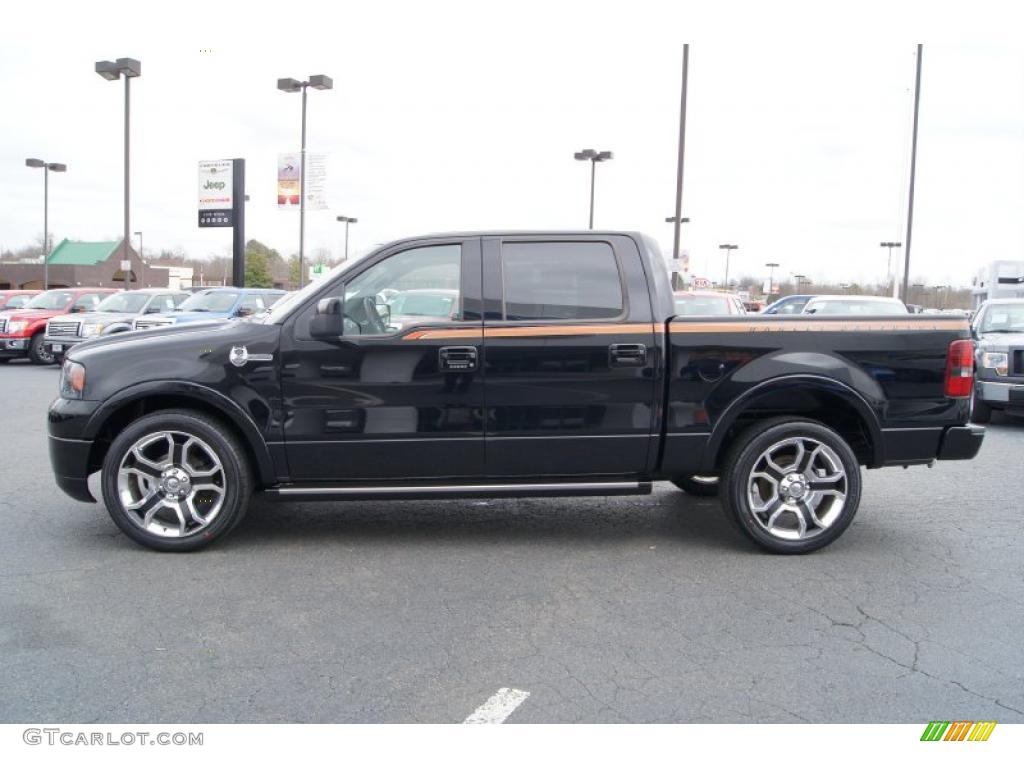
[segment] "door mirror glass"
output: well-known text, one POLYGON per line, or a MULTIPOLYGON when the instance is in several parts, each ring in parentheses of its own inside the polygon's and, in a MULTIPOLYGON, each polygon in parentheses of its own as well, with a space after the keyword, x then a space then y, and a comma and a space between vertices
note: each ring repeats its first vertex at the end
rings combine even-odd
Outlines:
POLYGON ((315 313, 310 322, 309 334, 313 339, 336 339, 342 336, 344 331, 344 305, 342 299, 338 297, 331 297, 320 300, 317 304, 315 313))

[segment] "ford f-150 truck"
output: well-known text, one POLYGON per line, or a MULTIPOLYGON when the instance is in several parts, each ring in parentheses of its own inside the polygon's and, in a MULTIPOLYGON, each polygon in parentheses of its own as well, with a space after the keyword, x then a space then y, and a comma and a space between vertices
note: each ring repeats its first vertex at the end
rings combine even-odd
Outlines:
POLYGON ((67 313, 76 314, 94 309, 104 297, 118 290, 111 288, 75 288, 51 289, 36 296, 21 308, 0 313, 0 362, 27 356, 33 364, 46 365, 56 362, 53 353, 45 346, 44 337, 47 321, 54 316, 67 313))
POLYGON ((804 553, 831 543, 850 525, 861 499, 861 467, 907 466, 976 456, 985 431, 968 423, 975 354, 966 320, 943 316, 848 317, 676 316, 667 269, 653 241, 633 232, 442 234, 394 242, 302 289, 256 320, 192 328, 185 325, 86 341, 70 351, 49 416, 50 453, 57 484, 74 499, 94 501, 86 479, 97 471, 104 502, 114 521, 131 539, 158 550, 195 550, 238 525, 254 491, 275 499, 351 500, 650 493, 653 481, 668 480, 693 493, 719 494, 728 518, 755 543, 775 553, 804 553), (399 292, 428 288, 458 292, 452 314, 388 328, 386 300, 399 292))

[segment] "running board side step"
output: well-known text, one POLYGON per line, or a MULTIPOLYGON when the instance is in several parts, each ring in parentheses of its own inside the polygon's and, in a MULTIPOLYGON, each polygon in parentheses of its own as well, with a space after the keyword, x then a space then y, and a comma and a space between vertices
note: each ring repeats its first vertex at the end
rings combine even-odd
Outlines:
POLYGON ((636 495, 646 495, 651 493, 653 484, 649 481, 624 481, 618 482, 537 483, 475 484, 442 485, 376 486, 369 485, 357 486, 288 485, 271 488, 262 492, 262 496, 271 500, 380 500, 503 497, 534 497, 636 495))

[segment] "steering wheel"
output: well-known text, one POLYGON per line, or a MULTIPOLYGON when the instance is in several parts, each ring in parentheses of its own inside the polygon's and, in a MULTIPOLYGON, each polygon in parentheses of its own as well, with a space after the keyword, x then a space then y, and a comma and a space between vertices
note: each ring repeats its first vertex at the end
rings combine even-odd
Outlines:
POLYGON ((362 312, 372 333, 379 334, 386 334, 388 331, 386 324, 376 308, 376 303, 373 297, 367 296, 362 299, 362 312))

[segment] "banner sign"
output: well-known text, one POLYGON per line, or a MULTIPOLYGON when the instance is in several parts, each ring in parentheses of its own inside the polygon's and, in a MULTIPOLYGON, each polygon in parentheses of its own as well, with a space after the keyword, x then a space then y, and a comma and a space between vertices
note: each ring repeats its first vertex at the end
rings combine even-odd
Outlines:
POLYGON ((213 161, 200 161, 198 165, 198 227, 233 227, 233 160, 215 160, 213 161))
MULTIPOLYGON (((277 194, 278 207, 282 209, 298 209, 300 205, 302 166, 302 158, 300 153, 283 153, 278 155, 277 194)), ((326 200, 327 156, 323 154, 306 152, 305 210, 326 210, 328 206, 326 200)))
POLYGON ((277 200, 279 208, 298 208, 300 203, 300 189, 301 157, 300 153, 283 153, 278 155, 277 192, 277 200))

